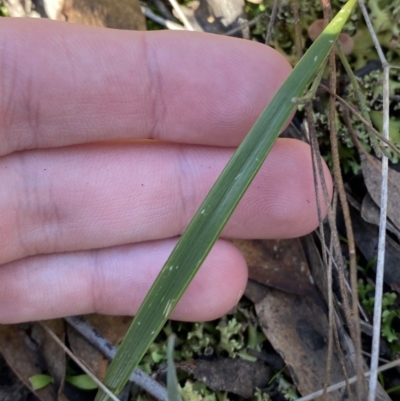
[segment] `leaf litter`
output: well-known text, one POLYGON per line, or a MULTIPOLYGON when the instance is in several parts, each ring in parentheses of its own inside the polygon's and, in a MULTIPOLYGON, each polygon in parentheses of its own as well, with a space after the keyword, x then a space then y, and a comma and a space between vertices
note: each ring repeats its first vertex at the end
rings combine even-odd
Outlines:
MULTIPOLYGON (((66 359, 64 351, 59 347, 55 343, 41 327, 38 323, 29 323, 21 325, 0 325, 0 352, 9 366, 22 382, 28 388, 33 392, 40 401, 67 401, 62 392, 66 366, 66 359), (34 376, 44 374, 51 376, 54 380, 47 386, 38 390, 34 390, 30 379, 34 376)), ((62 319, 48 321, 47 323, 60 339, 64 340, 65 332, 64 323, 62 319)))
MULTIPOLYGON (((381 173, 382 169, 381 165, 381 161, 368 154, 360 154, 361 164, 366 186, 368 190, 369 194, 376 205, 380 206, 381 198, 381 173)), ((390 167, 389 171, 388 192, 388 217, 399 231, 400 228, 400 173, 390 167)))

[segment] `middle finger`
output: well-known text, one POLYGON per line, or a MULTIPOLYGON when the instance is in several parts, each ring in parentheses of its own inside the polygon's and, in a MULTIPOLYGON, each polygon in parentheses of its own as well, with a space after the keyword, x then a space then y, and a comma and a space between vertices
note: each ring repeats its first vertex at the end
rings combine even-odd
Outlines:
MULTIPOLYGON (((83 250, 172 237, 181 234, 233 153, 233 149, 159 143, 151 141, 140 141, 21 152, 4 157, 0 161, 0 181, 6 189, 0 199, 0 219, 3 223, 0 245, 2 250, 0 264, 34 254, 83 250)), ((224 236, 247 238, 277 238, 299 236, 312 230, 317 224, 317 219, 310 158, 308 146, 298 141, 283 139, 279 140, 224 231, 224 236)))

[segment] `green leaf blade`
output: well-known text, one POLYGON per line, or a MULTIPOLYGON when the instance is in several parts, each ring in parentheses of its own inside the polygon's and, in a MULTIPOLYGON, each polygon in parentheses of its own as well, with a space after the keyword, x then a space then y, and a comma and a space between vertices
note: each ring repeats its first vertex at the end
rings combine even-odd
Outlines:
POLYGON ((167 381, 168 401, 183 401, 179 391, 179 383, 177 377, 173 359, 174 346, 175 340, 175 336, 173 333, 168 339, 168 344, 167 367, 167 381))
MULTIPOLYGON (((252 128, 223 171, 177 244, 143 302, 106 375, 105 384, 117 395, 122 389, 149 346, 162 328, 168 317, 195 275, 222 231, 234 210, 263 163, 276 140, 296 106, 294 99, 300 98, 326 58, 355 5, 357 0, 349 0, 299 62, 252 128)), ((95 401, 104 401, 108 398, 100 389, 95 401)))

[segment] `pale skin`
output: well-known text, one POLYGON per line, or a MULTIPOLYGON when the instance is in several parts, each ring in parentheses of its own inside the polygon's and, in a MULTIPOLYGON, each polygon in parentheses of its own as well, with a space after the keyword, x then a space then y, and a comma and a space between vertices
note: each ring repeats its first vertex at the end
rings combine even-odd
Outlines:
MULTIPOLYGON (((145 33, 116 31, 47 21, 2 19, 0 26, 0 223, 0 323, 12 323, 96 312, 107 314, 134 314, 177 240, 233 152, 289 73, 290 67, 283 57, 268 47, 248 41, 196 33, 161 32, 145 33)), ((317 227, 318 223, 309 146, 296 140, 279 139, 200 271, 172 315, 174 319, 196 321, 213 319, 226 313, 238 300, 246 285, 247 267, 243 256, 226 238, 288 238, 304 235, 317 227)), ((331 192, 332 182, 325 166, 325 180, 331 192)))

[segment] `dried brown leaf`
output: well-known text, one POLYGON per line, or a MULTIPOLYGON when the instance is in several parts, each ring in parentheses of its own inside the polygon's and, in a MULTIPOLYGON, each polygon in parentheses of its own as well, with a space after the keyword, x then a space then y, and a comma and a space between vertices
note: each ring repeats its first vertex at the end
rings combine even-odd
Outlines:
MULTIPOLYGON (((276 290, 271 290, 265 298, 256 305, 256 310, 262 329, 276 351, 280 353, 287 365, 294 381, 300 393, 306 395, 323 388, 324 384, 328 351, 327 341, 329 332, 329 327, 326 312, 311 299, 281 292, 276 290)), ((337 353, 334 351, 330 375, 329 384, 333 384, 344 379, 337 353)), ((346 389, 342 389, 337 392, 327 395, 325 401, 337 401, 346 399, 346 389)), ((348 366, 348 373, 351 377, 355 373, 353 368, 348 366)))
POLYGON ((134 30, 146 30, 145 18, 141 10, 139 0, 120 0, 116 1, 108 0, 65 0, 64 5, 59 18, 74 23, 119 29, 134 30))
POLYGON ((234 359, 229 358, 227 359, 220 359, 212 361, 201 360, 187 361, 176 364, 176 368, 191 374, 198 380, 202 381, 211 389, 215 391, 227 391, 249 399, 253 394, 256 387, 263 388, 267 386, 271 376, 269 368, 262 363, 249 361, 238 358, 234 359))
POLYGON ((270 289, 266 286, 250 279, 249 279, 246 287, 244 295, 254 303, 258 303, 259 302, 265 297, 269 290, 270 289))
MULTIPOLYGON (((367 193, 364 197, 361 207, 361 215, 364 220, 368 223, 374 224, 379 226, 380 210, 376 203, 372 200, 371 196, 367 193)), ((396 228, 392 222, 388 219, 387 225, 387 229, 394 234, 400 239, 400 230, 396 228)))
POLYGON ((306 259, 299 239, 287 239, 285 240, 237 240, 233 241, 235 245, 239 247, 245 258, 249 269, 249 278, 262 284, 294 294, 303 295, 318 299, 318 295, 314 286, 312 280, 306 259))
POLYGON ((4 359, 0 353, 0 401, 26 401, 27 397, 30 392, 28 388, 24 385, 9 367, 4 359))
MULTIPOLYGON (((360 154, 362 170, 366 186, 371 197, 376 204, 380 207, 381 197, 381 182, 382 178, 381 173, 381 162, 370 155, 364 154, 360 154)), ((400 173, 392 169, 389 169, 387 207, 389 219, 393 222, 396 227, 400 230, 400 173)))
MULTIPOLYGON (((356 210, 352 210, 352 220, 356 244, 366 260, 371 261, 377 256, 378 238, 378 227, 365 222, 356 210)), ((386 236, 384 280, 387 285, 390 285, 393 290, 400 292, 400 245, 394 240, 390 236, 386 236)))

